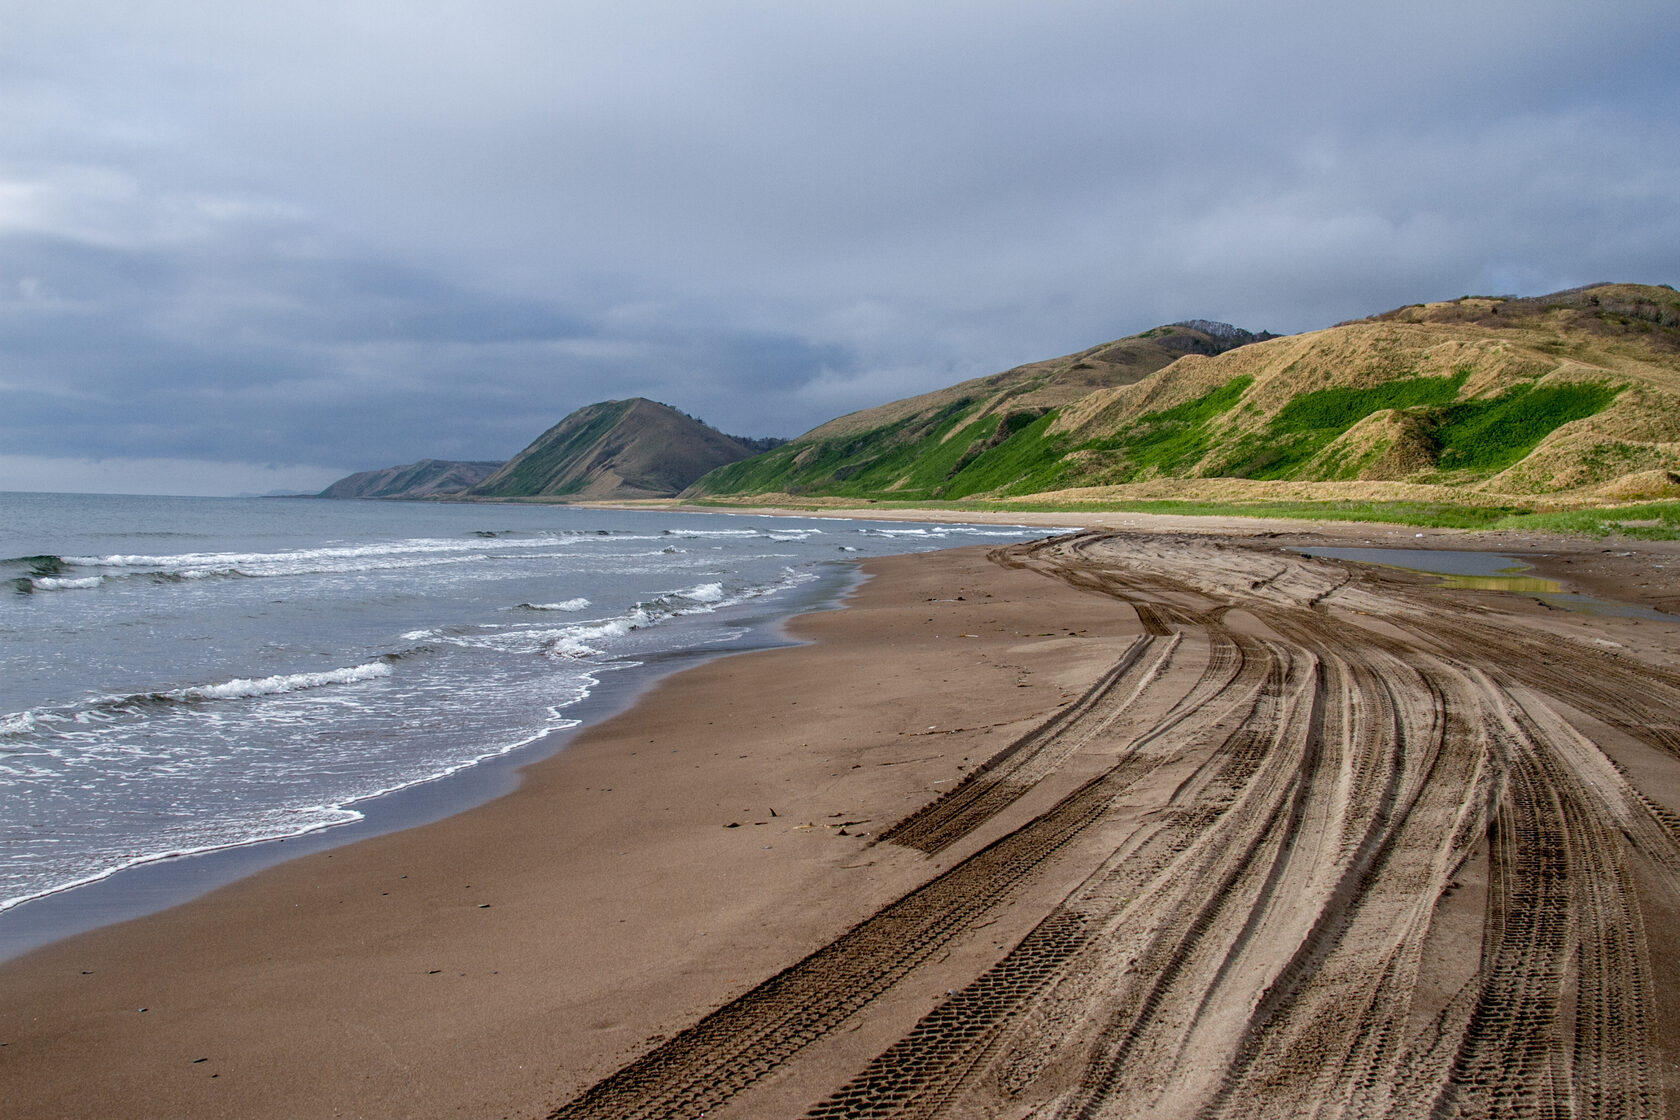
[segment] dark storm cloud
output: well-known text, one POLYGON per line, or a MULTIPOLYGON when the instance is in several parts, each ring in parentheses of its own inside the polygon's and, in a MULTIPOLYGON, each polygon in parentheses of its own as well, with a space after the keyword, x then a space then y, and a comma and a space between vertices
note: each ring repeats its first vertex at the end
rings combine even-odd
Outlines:
POLYGON ((1546 290, 1602 279, 1673 282, 1680 271, 1680 147, 1670 142, 1680 98, 1671 65, 1680 34, 1672 4, 1257 5, 628 3, 599 11, 550 4, 148 5, 0 0, 0 384, 0 457, 247 462, 332 473, 425 457, 504 457, 577 405, 636 393, 657 397, 737 433, 792 435, 836 414, 1189 316, 1297 332, 1421 299, 1546 290))
POLYGON ((437 279, 383 262, 279 259, 266 256, 187 260, 172 254, 103 248, 37 236, 0 238, 4 258, 29 279, 29 295, 0 308, 0 349, 10 357, 9 404, 0 426, 9 453, 49 456, 75 450, 107 456, 330 463, 353 447, 357 455, 399 459, 416 453, 465 458, 505 457, 577 403, 578 386, 558 371, 586 381, 590 392, 724 401, 794 388, 844 359, 837 347, 814 347, 794 339, 714 330, 701 336, 652 325, 626 336, 541 302, 452 289, 437 279))

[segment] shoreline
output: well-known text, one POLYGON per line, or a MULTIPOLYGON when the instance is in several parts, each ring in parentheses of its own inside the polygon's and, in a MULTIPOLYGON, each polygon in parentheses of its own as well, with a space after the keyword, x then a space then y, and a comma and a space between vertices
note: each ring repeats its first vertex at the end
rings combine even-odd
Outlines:
POLYGON ((875 845, 868 833, 912 808, 1082 691, 1138 629, 1131 609, 990 564, 984 545, 862 562, 869 576, 839 610, 804 613, 787 623, 794 645, 718 658, 659 679, 624 711, 577 734, 561 752, 525 767, 513 793, 439 821, 289 860, 157 913, 59 940, 0 965, 0 1074, 16 1116, 56 1116, 96 1109, 171 1115, 440 1114, 454 1107, 524 1116, 560 1102, 648 1044, 841 931, 926 874, 918 855, 875 845), (679 773, 667 765, 672 752, 704 759, 679 773), (964 683, 959 692, 929 687, 923 676, 964 683), (1037 633, 1055 618, 1064 634, 1037 633))
MULTIPOLYGON (((157 914, 59 941, 0 966, 0 1074, 18 1116, 69 1116, 98 1110, 179 1115, 545 1115, 639 1058, 654 1061, 719 1015, 744 1013, 770 978, 800 968, 1053 813, 1107 765, 1083 740, 1007 806, 947 848, 884 842, 880 836, 1086 701, 1140 649, 1159 639, 1157 668, 1139 677, 1126 721, 1106 716, 1101 728, 1146 727, 1192 694, 1213 660, 1199 623, 1161 624, 1202 596, 1246 588, 1220 624, 1254 649, 1288 649, 1291 614, 1243 596, 1272 582, 1247 575, 1297 543, 1401 543, 1361 524, 1295 535, 1269 523, 1259 532, 1132 534, 1140 565, 1108 569, 1104 553, 999 566, 982 545, 860 562, 866 577, 838 609, 799 614, 785 623, 792 645, 719 657, 660 678, 614 716, 574 733, 564 750, 525 766, 513 793, 438 821, 296 858, 157 914), (1145 579, 1164 572, 1163 590, 1102 592, 1145 579)), ((1120 802, 1116 819, 1051 851, 1016 891, 974 917, 968 932, 874 1000, 869 1010, 721 1115, 794 1115, 835 1090, 1015 947, 1031 944, 1040 918, 1072 903, 1113 854, 1111 831, 1149 827, 1209 748, 1189 739, 1190 753, 1120 802)), ((1445 592, 1414 572, 1362 574, 1336 610, 1336 656, 1361 657, 1358 634, 1398 640, 1371 594, 1478 620, 1491 609, 1513 635, 1539 634, 1551 659, 1567 646, 1667 680, 1680 673, 1672 623, 1570 616, 1508 592, 1445 592)), ((1417 998, 1446 1002, 1479 958, 1490 855, 1484 845, 1437 866, 1443 894, 1417 998)), ((1588 735, 1662 811, 1680 814, 1680 765, 1566 703, 1541 728, 1562 745, 1588 735)), ((1680 558, 1668 543, 1607 551, 1597 543, 1535 538, 1562 579, 1592 593, 1680 558)), ((1679 1094, 1680 997, 1660 975, 1650 1042, 1663 1056, 1651 1082, 1673 1108, 1679 1094)), ((1641 878, 1640 899, 1659 963, 1679 902, 1641 878)), ((1617 597, 1661 599, 1660 576, 1617 597)), ((1470 541, 1444 532, 1411 547, 1463 547, 1470 541)), ((1484 551, 1541 551, 1483 537, 1484 551)), ((1330 771, 1318 796, 1330 797, 1347 782, 1330 771)), ((1097 988, 1132 983, 1130 965, 1097 988)), ((1396 697, 1429 728, 1417 698, 1396 697)), ((1328 804, 1302 820, 1335 820, 1328 804)), ((1258 729, 1278 722, 1256 708, 1258 729)))
POLYGON ((766 618, 744 617, 745 632, 735 644, 677 650, 602 667, 597 684, 586 697, 564 711, 578 725, 561 728, 452 772, 349 804, 361 818, 288 836, 251 841, 198 852, 156 856, 94 879, 37 896, 0 913, 0 964, 64 939, 191 902, 216 889, 292 860, 439 821, 504 797, 518 788, 523 770, 562 752, 576 735, 631 708, 664 677, 715 658, 799 644, 786 631, 791 620, 806 613, 838 609, 863 578, 855 562, 836 561, 832 570, 766 618))

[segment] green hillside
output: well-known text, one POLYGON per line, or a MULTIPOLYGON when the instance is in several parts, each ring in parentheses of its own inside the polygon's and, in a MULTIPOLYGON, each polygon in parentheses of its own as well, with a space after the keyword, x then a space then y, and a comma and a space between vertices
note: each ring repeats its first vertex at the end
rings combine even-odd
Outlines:
POLYGON ((1136 384, 1187 355, 1212 356, 1267 338, 1219 323, 1197 321, 1166 326, 1055 359, 1030 364, 926 394, 840 417, 764 455, 714 471, 689 491, 691 495, 782 493, 866 498, 886 494, 905 499, 952 499, 1029 484, 1053 464, 1042 434, 1061 409, 1098 391, 1136 384))
POLYGON ((1600 285, 1531 299, 1471 298, 1407 308, 1300 336, 1254 339, 1228 328, 1172 327, 833 421, 771 452, 712 472, 688 492, 693 496, 787 495, 792 497, 930 501, 1057 495, 1085 500, 1172 499, 1451 500, 1483 503, 1543 496, 1576 504, 1680 494, 1680 294, 1667 287, 1600 285), (1092 357, 1177 336, 1203 344, 1126 367, 1130 377, 1093 369, 1092 357))

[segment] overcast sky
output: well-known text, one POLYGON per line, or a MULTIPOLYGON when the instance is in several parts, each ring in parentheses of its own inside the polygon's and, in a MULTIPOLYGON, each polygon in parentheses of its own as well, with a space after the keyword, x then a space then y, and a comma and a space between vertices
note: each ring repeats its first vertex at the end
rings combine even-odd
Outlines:
POLYGON ((289 3, 0 0, 0 489, 213 493, 318 488, 346 473, 427 458, 504 459, 581 404, 639 394, 665 401, 734 434, 792 436, 836 415, 1188 317, 1292 334, 1431 298, 1548 291, 1599 280, 1680 284, 1680 7, 1673 0, 1398 4, 1203 2, 642 2, 298 0, 289 3))

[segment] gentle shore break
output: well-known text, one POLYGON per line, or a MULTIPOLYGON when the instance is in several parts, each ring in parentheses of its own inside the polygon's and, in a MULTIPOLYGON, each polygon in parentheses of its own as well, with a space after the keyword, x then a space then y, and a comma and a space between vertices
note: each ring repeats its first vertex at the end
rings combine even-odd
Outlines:
MULTIPOLYGON (((102 1108, 182 1115, 377 1115, 954 1117, 1663 1115, 1680 1091, 1680 784, 1680 622, 1573 615, 1517 595, 1440 588, 1425 576, 1285 552, 1277 535, 1090 532, 1033 544, 870 563, 877 576, 845 609, 798 621, 808 646, 724 659, 668 679, 645 701, 531 772, 519 793, 458 818, 281 867, 178 910, 54 946, 1 970, 0 1069, 19 1116, 75 1115, 102 1108)), ((1673 563, 1662 547, 1625 562, 1673 563)))

